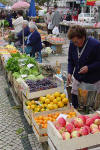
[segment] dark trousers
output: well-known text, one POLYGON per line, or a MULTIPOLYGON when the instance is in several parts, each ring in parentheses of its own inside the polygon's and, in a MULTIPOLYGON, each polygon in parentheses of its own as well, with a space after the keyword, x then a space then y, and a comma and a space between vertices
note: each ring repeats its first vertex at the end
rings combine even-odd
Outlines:
POLYGON ((72 94, 72 105, 75 107, 73 108, 78 108, 78 99, 77 95, 72 94))

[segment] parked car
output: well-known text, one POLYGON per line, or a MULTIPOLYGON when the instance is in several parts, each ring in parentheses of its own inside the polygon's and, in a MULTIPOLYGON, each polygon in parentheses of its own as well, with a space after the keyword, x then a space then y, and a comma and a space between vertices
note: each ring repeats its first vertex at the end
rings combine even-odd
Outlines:
POLYGON ((88 22, 86 23, 90 22, 94 22, 95 18, 94 20, 94 15, 89 13, 80 13, 78 16, 78 21, 84 22, 88 22))

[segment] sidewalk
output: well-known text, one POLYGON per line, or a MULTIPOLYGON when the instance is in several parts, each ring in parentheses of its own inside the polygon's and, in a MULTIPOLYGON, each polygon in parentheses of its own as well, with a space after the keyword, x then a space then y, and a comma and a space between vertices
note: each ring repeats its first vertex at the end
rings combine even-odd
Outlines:
POLYGON ((42 144, 38 142, 31 128, 28 124, 24 116, 22 108, 18 107, 16 107, 16 105, 13 99, 11 94, 9 92, 9 88, 5 79, 3 72, 2 71, 0 67, 0 150, 43 150, 42 145, 42 144))

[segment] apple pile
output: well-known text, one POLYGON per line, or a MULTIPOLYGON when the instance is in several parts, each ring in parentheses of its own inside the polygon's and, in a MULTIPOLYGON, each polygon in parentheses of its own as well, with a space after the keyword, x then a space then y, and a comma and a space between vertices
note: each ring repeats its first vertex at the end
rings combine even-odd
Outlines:
POLYGON ((100 116, 97 114, 96 114, 91 117, 83 115, 79 115, 78 117, 74 118, 71 120, 69 121, 71 122, 66 121, 63 117, 59 118, 55 123, 55 126, 58 131, 59 131, 62 136, 63 140, 67 140, 73 138, 83 136, 85 136, 89 134, 94 134, 100 132, 100 116))

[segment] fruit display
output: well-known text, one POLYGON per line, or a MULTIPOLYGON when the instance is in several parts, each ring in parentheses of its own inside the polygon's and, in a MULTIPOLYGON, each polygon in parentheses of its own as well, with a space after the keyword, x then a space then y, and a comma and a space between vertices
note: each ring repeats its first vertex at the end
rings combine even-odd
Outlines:
POLYGON ((80 115, 77 117, 69 121, 67 121, 63 118, 62 117, 57 120, 55 124, 56 129, 59 131, 62 136, 63 140, 66 140, 77 137, 84 136, 91 134, 100 133, 100 116, 97 114, 95 114, 91 116, 80 115))
POLYGON ((30 92, 33 92, 43 90, 54 88, 58 87, 57 86, 57 83, 54 82, 48 78, 43 78, 45 79, 35 81, 31 80, 26 80, 26 84, 29 86, 30 90, 30 92))
POLYGON ((38 104, 34 105, 34 100, 30 101, 26 101, 25 105, 27 106, 27 109, 32 109, 34 113, 35 112, 40 112, 47 111, 55 109, 61 108, 65 106, 67 106, 69 101, 68 102, 68 98, 65 97, 67 96, 63 93, 56 92, 52 94, 48 94, 44 97, 41 96, 38 100, 39 101, 35 101, 35 103, 38 102, 36 103, 38 104))
POLYGON ((56 37, 52 35, 50 35, 46 37, 46 40, 51 43, 60 44, 64 44, 65 43, 65 39, 60 37, 56 37))
POLYGON ((47 122, 50 121, 55 122, 57 118, 60 114, 60 113, 63 114, 67 115, 71 118, 76 116, 76 112, 72 111, 74 112, 69 112, 69 113, 65 111, 63 112, 57 112, 45 115, 46 116, 42 115, 38 116, 34 118, 35 122, 37 123, 40 128, 47 128, 47 122))

